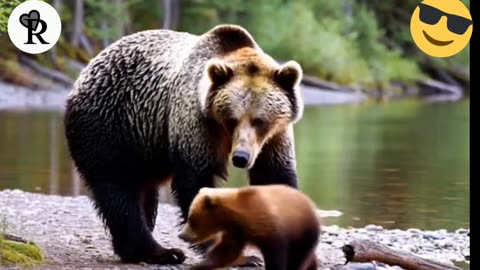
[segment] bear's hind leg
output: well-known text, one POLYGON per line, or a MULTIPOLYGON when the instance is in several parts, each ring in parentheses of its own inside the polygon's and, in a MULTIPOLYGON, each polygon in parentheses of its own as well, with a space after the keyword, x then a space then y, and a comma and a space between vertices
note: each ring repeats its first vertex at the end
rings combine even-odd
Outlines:
POLYGON ((181 264, 185 259, 185 255, 180 249, 167 249, 158 244, 153 237, 145 217, 144 209, 141 205, 141 192, 132 188, 104 182, 105 179, 99 179, 88 183, 96 183, 90 186, 93 193, 96 208, 106 224, 110 232, 115 253, 126 263, 133 263, 144 262, 154 264, 181 264))
POLYGON ((315 252, 316 248, 319 238, 319 230, 317 226, 311 226, 313 227, 304 231, 301 238, 295 241, 291 242, 289 246, 288 265, 288 269, 297 270, 316 269, 317 265, 316 257, 315 252))
POLYGON ((288 251, 288 245, 284 240, 280 240, 271 241, 260 246, 260 249, 264 258, 264 262, 265 270, 295 270, 287 267, 288 257, 287 259, 288 251))
POLYGON ((319 265, 319 263, 315 253, 315 251, 312 251, 308 260, 306 261, 304 266, 304 270, 317 270, 319 265))

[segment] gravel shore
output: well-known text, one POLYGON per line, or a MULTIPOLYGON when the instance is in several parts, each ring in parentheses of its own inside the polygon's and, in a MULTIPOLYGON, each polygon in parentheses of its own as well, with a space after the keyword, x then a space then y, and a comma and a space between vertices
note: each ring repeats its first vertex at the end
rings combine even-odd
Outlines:
MULTIPOLYGON (((161 267, 141 264, 133 265, 121 264, 112 251, 109 236, 105 231, 101 221, 97 216, 88 197, 84 196, 74 197, 65 197, 24 192, 17 190, 5 190, 0 192, 0 219, 6 220, 7 227, 5 232, 36 242, 43 250, 47 259, 47 264, 36 269, 166 269, 183 269, 187 266, 197 262, 200 258, 188 248, 187 244, 177 238, 179 232, 178 221, 178 208, 172 205, 164 204, 159 204, 159 213, 154 235, 159 242, 168 247, 176 247, 185 251, 188 258, 183 266, 167 266, 161 267)), ((381 226, 369 225, 364 228, 345 229, 334 226, 324 226, 317 254, 322 263, 322 270, 333 269, 356 269, 371 270, 402 269, 379 264, 349 264, 342 266, 345 261, 343 254, 340 248, 345 244, 354 239, 368 239, 401 250, 412 252, 420 256, 434 259, 445 262, 469 260, 470 250, 470 229, 459 229, 455 232, 448 232, 444 230, 432 231, 424 231, 416 229, 402 230, 384 230, 381 226)), ((255 250, 248 251, 254 254, 255 250)))

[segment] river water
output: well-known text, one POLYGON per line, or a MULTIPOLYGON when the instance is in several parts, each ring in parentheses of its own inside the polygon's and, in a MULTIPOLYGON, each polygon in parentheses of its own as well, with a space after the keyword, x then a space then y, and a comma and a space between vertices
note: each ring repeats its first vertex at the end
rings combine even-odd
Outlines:
MULTIPOLYGON (((327 223, 357 227, 369 224, 378 224, 388 228, 454 229, 470 227, 470 114, 469 100, 460 102, 443 104, 432 104, 415 101, 405 101, 382 104, 369 103, 350 105, 307 107, 303 119, 295 128, 296 140, 297 164, 301 189, 314 199, 320 208, 344 212, 341 217, 326 219, 327 223)), ((0 110, 0 189, 20 189, 33 192, 77 196, 85 193, 82 183, 75 173, 67 153, 62 124, 62 113, 55 112, 0 110)), ((228 186, 240 186, 246 184, 245 172, 232 168, 228 186)), ((170 201, 170 197, 164 192, 163 201, 170 201)))

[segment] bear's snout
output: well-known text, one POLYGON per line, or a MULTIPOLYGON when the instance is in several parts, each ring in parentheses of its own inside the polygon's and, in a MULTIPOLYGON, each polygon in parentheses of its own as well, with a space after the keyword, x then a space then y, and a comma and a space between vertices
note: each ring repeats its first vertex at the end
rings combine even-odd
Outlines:
POLYGON ((183 232, 179 234, 178 237, 182 240, 187 242, 191 242, 191 239, 183 232))
POLYGON ((232 156, 232 162, 235 167, 242 168, 246 168, 247 165, 249 161, 250 155, 249 153, 245 151, 239 150, 240 151, 235 151, 232 156))
POLYGON ((183 229, 179 235, 178 236, 180 239, 186 242, 192 243, 195 242, 196 238, 196 235, 192 230, 188 224, 183 228, 183 229))

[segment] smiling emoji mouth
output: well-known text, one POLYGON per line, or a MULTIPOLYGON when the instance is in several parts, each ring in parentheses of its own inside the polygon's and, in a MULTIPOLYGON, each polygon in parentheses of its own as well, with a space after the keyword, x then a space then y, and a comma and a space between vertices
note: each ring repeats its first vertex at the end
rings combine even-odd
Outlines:
POLYGON ((423 33, 426 39, 431 43, 437 46, 445 46, 450 44, 454 41, 453 40, 447 41, 440 41, 435 39, 430 36, 424 31, 423 32, 423 33))

